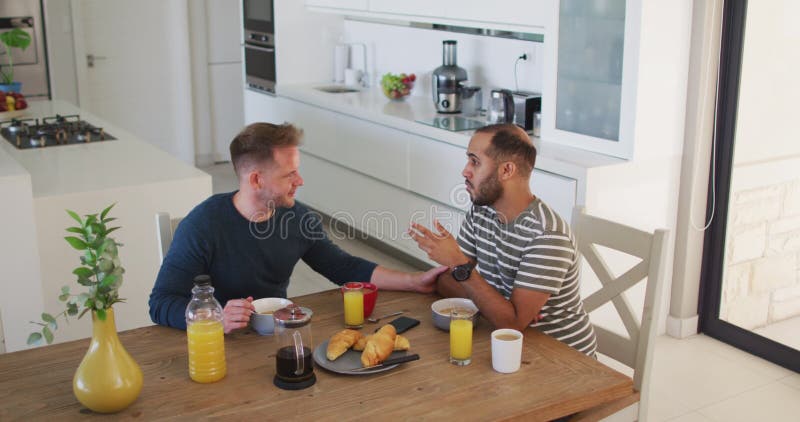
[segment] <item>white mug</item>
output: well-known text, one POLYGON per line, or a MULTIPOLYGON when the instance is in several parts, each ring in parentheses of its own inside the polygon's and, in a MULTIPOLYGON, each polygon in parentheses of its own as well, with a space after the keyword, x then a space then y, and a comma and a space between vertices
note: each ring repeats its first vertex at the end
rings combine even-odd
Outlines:
POLYGON ((362 71, 359 69, 346 68, 344 77, 345 85, 350 86, 355 86, 360 84, 362 79, 362 71))
POLYGON ((512 329, 499 329, 492 332, 491 337, 491 344, 492 366, 495 371, 502 373, 512 373, 520 369, 523 338, 523 334, 519 331, 512 329))

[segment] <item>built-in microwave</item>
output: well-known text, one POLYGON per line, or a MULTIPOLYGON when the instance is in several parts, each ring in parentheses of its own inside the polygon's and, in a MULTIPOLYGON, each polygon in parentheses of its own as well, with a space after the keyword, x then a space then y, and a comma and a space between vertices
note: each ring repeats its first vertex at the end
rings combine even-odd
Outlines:
POLYGON ((275 93, 276 75, 276 59, 274 29, 274 5, 272 0, 243 0, 244 26, 244 51, 246 83, 251 88, 271 93, 275 93))
POLYGON ((249 37, 248 31, 263 34, 274 34, 274 6, 272 0, 243 0, 243 8, 245 35, 246 41, 249 37))

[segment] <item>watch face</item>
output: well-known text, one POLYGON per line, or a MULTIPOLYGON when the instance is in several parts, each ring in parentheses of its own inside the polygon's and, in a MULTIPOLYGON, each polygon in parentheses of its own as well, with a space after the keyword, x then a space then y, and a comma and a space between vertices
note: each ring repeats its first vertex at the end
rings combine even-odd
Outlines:
POLYGON ((453 278, 457 281, 464 281, 468 279, 470 275, 471 272, 469 268, 464 266, 458 266, 453 269, 452 274, 453 278))

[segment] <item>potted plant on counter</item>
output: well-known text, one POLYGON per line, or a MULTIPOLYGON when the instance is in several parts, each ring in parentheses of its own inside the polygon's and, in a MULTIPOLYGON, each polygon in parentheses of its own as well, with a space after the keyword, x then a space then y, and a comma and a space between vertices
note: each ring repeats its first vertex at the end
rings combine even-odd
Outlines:
POLYGON ((5 54, 7 58, 7 64, 0 67, 0 91, 20 93, 21 89, 21 83, 14 81, 13 63, 11 51, 15 47, 24 50, 30 45, 32 39, 30 34, 19 28, 15 28, 0 34, 0 43, 2 43, 5 49, 5 54), (2 70, 4 66, 7 70, 2 70))
POLYGON ((120 227, 110 227, 106 225, 117 219, 108 216, 113 204, 100 213, 86 215, 82 218, 72 211, 66 211, 79 225, 65 229, 72 234, 64 238, 73 248, 81 252, 80 260, 81 265, 73 270, 77 283, 88 288, 84 293, 72 294, 69 286, 63 286, 58 299, 66 304, 66 309, 55 316, 43 312, 41 322, 31 322, 40 326, 41 330, 30 334, 27 344, 40 344, 44 339, 49 345, 53 340, 53 331, 58 328, 57 319, 75 316, 79 318, 91 310, 93 325, 93 332, 90 346, 73 378, 73 391, 76 397, 83 405, 96 412, 109 413, 120 411, 134 402, 141 391, 143 379, 141 369, 124 348, 117 337, 113 305, 124 301, 118 294, 123 278, 124 271, 118 255, 119 244, 108 235, 120 227))

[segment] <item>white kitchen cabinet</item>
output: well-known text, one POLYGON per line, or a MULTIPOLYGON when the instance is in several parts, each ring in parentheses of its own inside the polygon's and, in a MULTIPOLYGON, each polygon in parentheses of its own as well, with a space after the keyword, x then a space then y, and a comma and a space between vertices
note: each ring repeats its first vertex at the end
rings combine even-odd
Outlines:
POLYGON ((567 221, 571 221, 572 211, 576 204, 577 192, 577 181, 573 179, 568 178, 545 171, 534 169, 532 174, 530 183, 531 191, 554 210, 567 221))
POLYGON ((214 141, 214 153, 218 160, 229 160, 229 145, 234 136, 242 129, 244 112, 243 83, 241 63, 229 63, 227 64, 213 64, 208 66, 209 88, 209 95, 211 114, 211 128, 214 141))
POLYGON ((431 139, 418 136, 410 136, 409 153, 409 189, 442 203, 458 209, 466 209, 469 205, 469 198, 465 190, 464 179, 461 173, 466 163, 466 149, 431 139))
POLYGON ((337 115, 339 143, 337 162, 349 168, 362 172, 399 187, 408 188, 408 153, 407 140, 409 134, 394 130, 388 130, 384 126, 344 115, 337 115))
POLYGON ((302 128, 305 132, 304 141, 301 149, 312 154, 356 171, 379 179, 405 189, 408 183, 407 152, 407 134, 356 118, 287 99, 281 99, 282 111, 285 115, 286 120, 302 128))
POLYGON ((373 12, 393 14, 438 17, 447 17, 448 1, 414 0, 406 0, 402 1, 392 0, 369 0, 369 11, 373 12))
POLYGON ((336 120, 336 114, 329 111, 284 98, 279 98, 279 106, 281 110, 281 116, 287 121, 302 129, 304 133, 301 149, 314 155, 335 161, 343 156, 340 150, 341 139, 338 132, 338 124, 336 120))
POLYGON ((491 22, 529 26, 545 28, 554 8, 556 8, 558 0, 507 0, 485 1, 470 1, 449 0, 441 2, 437 1, 429 3, 439 3, 446 4, 446 13, 442 15, 450 19, 473 21, 491 22))
MULTIPOLYGON (((373 238, 413 256, 431 263, 427 256, 406 233, 412 221, 431 227, 434 218, 454 234, 458 232, 464 217, 463 212, 442 205, 415 194, 363 175, 304 152, 301 157, 301 172, 306 182, 297 192, 298 200, 332 217, 369 235, 373 238), (335 185, 337 189, 330 188, 335 185)), ((345 235, 343 231, 334 231, 330 234, 332 238, 345 235)))
POLYGON ((206 4, 207 28, 207 43, 208 63, 223 63, 242 62, 240 43, 241 43, 241 20, 240 15, 241 11, 239 7, 231 7, 231 0, 205 0, 206 4))
POLYGON ((538 33, 546 26, 558 0, 501 0, 493 1, 425 0, 306 0, 306 6, 314 10, 347 15, 348 14, 377 19, 404 20, 426 23, 437 23, 479 28, 514 30, 518 30, 520 26, 525 26, 538 33))
POLYGON ((277 124, 281 123, 286 119, 279 114, 280 108, 278 104, 279 99, 274 96, 248 89, 244 89, 244 124, 247 125, 257 122, 267 122, 277 124))
POLYGON ((313 7, 318 7, 347 10, 354 10, 367 11, 369 0, 306 0, 305 2, 306 6, 313 7))
POLYGON ((552 27, 545 39, 545 60, 543 98, 554 99, 543 103, 543 116, 542 137, 561 143, 622 158, 633 158, 638 62, 638 44, 640 29, 641 0, 611 0, 588 2, 577 0, 562 0, 552 16, 552 27))

